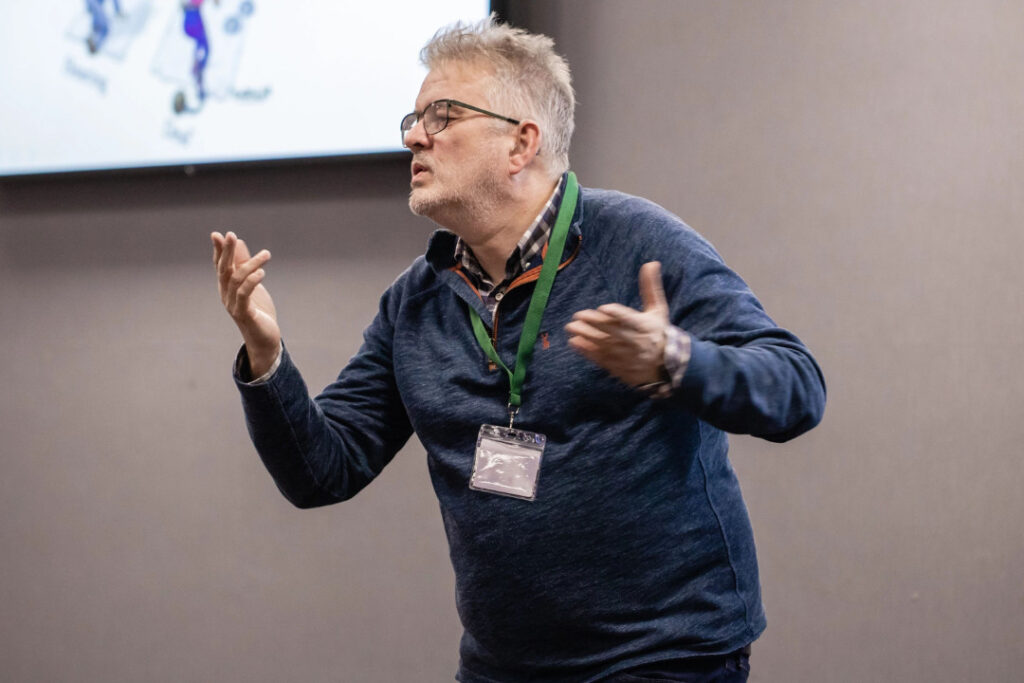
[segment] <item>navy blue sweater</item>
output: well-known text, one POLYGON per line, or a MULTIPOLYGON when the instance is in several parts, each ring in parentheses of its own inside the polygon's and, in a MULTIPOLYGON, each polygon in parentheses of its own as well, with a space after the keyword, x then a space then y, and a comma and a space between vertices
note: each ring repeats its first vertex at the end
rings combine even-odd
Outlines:
MULTIPOLYGON (((517 426, 548 436, 535 501, 529 502, 468 489, 479 426, 507 423, 508 376, 491 366, 471 331, 467 305, 490 321, 481 299, 453 262, 455 235, 438 230, 426 251, 382 296, 378 315, 364 333, 364 345, 335 381, 313 400, 288 353, 268 383, 251 387, 236 376, 255 447, 284 495, 298 507, 313 507, 345 500, 369 484, 415 431, 425 447, 455 570, 457 606, 464 628, 459 675, 461 681, 584 681, 657 660, 731 652, 753 641, 765 627, 752 532, 734 471, 728 461, 726 432, 748 433, 774 441, 788 440, 813 427, 822 416, 826 396, 821 372, 803 343, 772 321, 743 281, 730 270, 706 241, 676 217, 648 201, 611 191, 583 189, 525 385, 517 426), (576 311, 615 301, 639 309, 638 268, 649 261, 660 260, 673 323, 693 335, 692 356, 679 390, 669 399, 655 400, 623 384, 570 349, 563 329, 576 311)), ((498 306, 494 346, 510 368, 540 261, 515 282, 498 306)))

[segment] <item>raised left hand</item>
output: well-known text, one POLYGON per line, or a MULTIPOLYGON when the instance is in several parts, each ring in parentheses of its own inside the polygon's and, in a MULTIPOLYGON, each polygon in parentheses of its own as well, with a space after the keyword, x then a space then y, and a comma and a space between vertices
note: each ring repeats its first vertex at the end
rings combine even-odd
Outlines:
POLYGON ((656 382, 664 378, 664 356, 666 328, 669 323, 669 310, 662 284, 660 262, 654 261, 642 265, 638 279, 644 310, 638 310, 616 303, 605 304, 595 309, 582 310, 574 314, 573 321, 566 325, 569 345, 584 356, 627 384, 635 386, 656 382))

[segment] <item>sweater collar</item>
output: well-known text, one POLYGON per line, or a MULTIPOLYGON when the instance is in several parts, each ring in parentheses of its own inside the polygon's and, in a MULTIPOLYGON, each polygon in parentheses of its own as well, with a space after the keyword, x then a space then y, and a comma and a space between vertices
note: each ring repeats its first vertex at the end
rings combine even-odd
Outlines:
MULTIPOLYGON (((456 245, 459 239, 457 235, 448 230, 442 228, 435 231, 430 237, 425 255, 426 261, 435 272, 450 270, 459 266, 455 256, 456 245)), ((563 262, 569 259, 574 250, 568 246, 573 245, 582 238, 581 222, 585 199, 585 189, 581 186, 569 230, 567 245, 562 258, 563 262)))

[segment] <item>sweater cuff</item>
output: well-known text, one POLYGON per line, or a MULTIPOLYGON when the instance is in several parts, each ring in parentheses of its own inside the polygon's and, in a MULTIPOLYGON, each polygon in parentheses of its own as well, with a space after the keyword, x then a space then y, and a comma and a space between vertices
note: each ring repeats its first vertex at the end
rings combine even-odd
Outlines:
POLYGON ((236 357, 234 368, 234 373, 236 378, 240 383, 251 386, 258 386, 267 383, 273 376, 280 366, 283 354, 283 342, 279 342, 279 344, 276 356, 270 368, 262 375, 255 379, 251 379, 252 375, 247 352, 244 343, 241 347, 236 357))

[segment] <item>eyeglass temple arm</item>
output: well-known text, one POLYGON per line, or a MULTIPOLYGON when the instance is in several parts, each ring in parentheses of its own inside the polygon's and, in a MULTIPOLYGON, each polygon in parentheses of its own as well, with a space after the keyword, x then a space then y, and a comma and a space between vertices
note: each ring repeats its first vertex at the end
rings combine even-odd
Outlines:
POLYGON ((457 100, 449 99, 448 102, 457 106, 475 111, 489 116, 515 124, 519 124, 520 120, 515 119, 498 114, 457 100))

